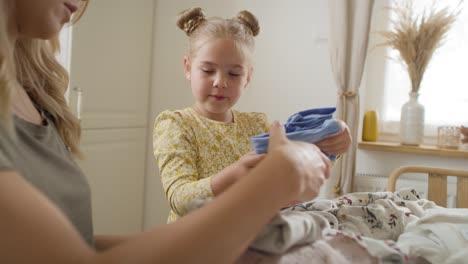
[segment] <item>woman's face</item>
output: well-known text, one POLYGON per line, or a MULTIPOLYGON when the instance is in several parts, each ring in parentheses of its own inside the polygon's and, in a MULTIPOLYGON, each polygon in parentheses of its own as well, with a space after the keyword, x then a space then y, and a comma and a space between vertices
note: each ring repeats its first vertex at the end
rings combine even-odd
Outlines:
POLYGON ((13 32, 17 32, 17 37, 21 37, 45 39, 49 39, 57 35, 66 23, 70 22, 73 13, 74 13, 78 10, 81 0, 14 0, 14 5, 13 12, 14 12, 12 24, 13 28, 13 32))

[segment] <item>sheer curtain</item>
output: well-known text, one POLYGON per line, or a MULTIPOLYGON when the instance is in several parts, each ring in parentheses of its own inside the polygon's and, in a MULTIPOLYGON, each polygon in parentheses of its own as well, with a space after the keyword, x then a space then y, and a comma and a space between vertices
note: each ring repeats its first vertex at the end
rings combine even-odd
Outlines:
POLYGON ((366 59, 370 25, 374 0, 330 0, 329 5, 330 23, 329 40, 330 55, 332 71, 338 93, 337 113, 336 117, 345 121, 349 127, 353 138, 353 142, 348 152, 341 157, 334 166, 331 178, 328 182, 326 188, 326 196, 330 197, 348 193, 352 191, 353 180, 355 172, 355 163, 357 139, 357 133, 359 117, 359 89, 366 59))

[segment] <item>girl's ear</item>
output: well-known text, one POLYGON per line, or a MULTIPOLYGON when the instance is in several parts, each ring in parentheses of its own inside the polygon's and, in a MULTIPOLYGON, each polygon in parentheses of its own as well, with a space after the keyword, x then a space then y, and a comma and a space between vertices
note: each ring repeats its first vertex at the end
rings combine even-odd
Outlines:
POLYGON ((189 56, 184 56, 184 69, 185 75, 188 81, 189 80, 191 79, 191 68, 190 61, 188 57, 189 56))

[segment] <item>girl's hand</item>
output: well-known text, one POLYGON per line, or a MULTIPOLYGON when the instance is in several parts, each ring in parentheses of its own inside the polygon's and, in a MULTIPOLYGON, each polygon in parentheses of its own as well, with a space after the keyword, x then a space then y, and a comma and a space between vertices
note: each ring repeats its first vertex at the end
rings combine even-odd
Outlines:
POLYGON ((211 184, 212 190, 215 196, 217 196, 242 177, 248 174, 265 156, 265 154, 258 154, 251 152, 243 156, 236 162, 227 167, 212 177, 211 184))
POLYGON ((325 152, 336 156, 341 155, 348 150, 349 146, 350 146, 352 141, 350 132, 348 127, 345 122, 341 120, 337 120, 337 121, 342 129, 339 133, 328 137, 316 143, 316 144, 321 150, 325 152))

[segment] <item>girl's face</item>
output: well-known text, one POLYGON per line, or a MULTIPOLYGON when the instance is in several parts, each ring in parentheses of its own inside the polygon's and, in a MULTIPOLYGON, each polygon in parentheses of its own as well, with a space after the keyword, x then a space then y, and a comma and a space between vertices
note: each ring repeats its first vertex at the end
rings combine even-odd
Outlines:
POLYGON ((196 101, 194 108, 200 114, 211 119, 224 122, 231 122, 232 119, 230 110, 237 102, 250 80, 252 69, 247 61, 234 41, 229 39, 215 39, 206 42, 197 52, 196 56, 191 61, 186 57, 184 61, 186 77, 190 81, 193 95, 196 101))
POLYGON ((78 10, 81 0, 14 0, 14 14, 12 23, 14 32, 16 32, 17 37, 21 37, 45 39, 49 39, 57 35, 66 23, 70 22, 73 13, 78 10))

